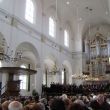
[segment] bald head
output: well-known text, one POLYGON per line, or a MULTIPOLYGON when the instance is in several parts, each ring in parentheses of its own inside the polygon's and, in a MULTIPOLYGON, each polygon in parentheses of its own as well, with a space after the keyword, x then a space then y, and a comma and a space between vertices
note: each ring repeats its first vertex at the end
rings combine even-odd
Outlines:
POLYGON ((8 109, 11 110, 22 110, 23 106, 20 102, 16 101, 13 101, 9 104, 8 109))

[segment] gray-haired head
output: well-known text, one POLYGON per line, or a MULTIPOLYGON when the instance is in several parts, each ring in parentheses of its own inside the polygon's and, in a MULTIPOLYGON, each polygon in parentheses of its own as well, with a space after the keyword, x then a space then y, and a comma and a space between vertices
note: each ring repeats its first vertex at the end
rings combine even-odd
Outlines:
POLYGON ((22 110, 23 109, 23 105, 19 102, 17 101, 13 101, 9 104, 8 109, 11 110, 22 110))

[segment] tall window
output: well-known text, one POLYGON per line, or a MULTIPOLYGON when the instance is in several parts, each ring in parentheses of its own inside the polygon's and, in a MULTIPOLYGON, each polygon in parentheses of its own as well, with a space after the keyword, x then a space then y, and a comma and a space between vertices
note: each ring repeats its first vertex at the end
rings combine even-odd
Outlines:
POLYGON ((2 62, 0 60, 0 67, 2 67, 2 62))
POLYGON ((64 71, 63 69, 61 74, 63 75, 61 75, 62 79, 62 84, 64 84, 64 71))
POLYGON ((32 1, 33 0, 26 0, 26 5, 25 18, 26 20, 32 23, 34 22, 34 5, 32 1))
POLYGON ((110 63, 110 56, 109 58, 109 65, 110 63))
POLYGON ((56 26, 54 19, 51 17, 49 17, 49 34, 51 37, 55 37, 55 33, 56 29, 55 30, 56 26))
POLYGON ((69 34, 66 29, 65 31, 64 29, 64 45, 67 47, 69 47, 69 34))
MULTIPOLYGON (((20 75, 19 78, 20 81, 21 79, 20 85, 20 89, 26 90, 26 88, 27 84, 26 86, 27 80, 27 75, 20 75)), ((26 66, 24 65, 19 66, 22 68, 26 68, 26 66)))

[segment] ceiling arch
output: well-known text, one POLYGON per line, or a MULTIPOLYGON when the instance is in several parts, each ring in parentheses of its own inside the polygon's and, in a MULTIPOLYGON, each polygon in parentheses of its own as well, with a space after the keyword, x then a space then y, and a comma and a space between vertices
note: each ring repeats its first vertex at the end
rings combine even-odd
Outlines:
POLYGON ((19 44, 17 48, 16 47, 15 56, 16 56, 18 52, 21 52, 22 54, 22 59, 23 57, 22 61, 18 62, 20 63, 24 63, 23 62, 30 64, 29 63, 31 64, 33 69, 39 68, 40 66, 40 59, 39 54, 37 50, 31 43, 27 42, 22 42, 24 43, 19 44))
POLYGON ((83 35, 82 39, 84 40, 85 39, 90 39, 94 38, 96 33, 99 33, 103 35, 103 37, 107 37, 105 38, 109 37, 110 33, 110 25, 108 24, 103 23, 101 24, 97 24, 93 26, 87 28, 84 34, 83 35))

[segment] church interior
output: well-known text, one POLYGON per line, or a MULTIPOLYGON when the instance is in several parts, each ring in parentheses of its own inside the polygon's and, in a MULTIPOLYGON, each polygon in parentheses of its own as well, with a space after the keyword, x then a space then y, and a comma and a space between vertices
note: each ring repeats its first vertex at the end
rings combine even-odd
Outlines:
POLYGON ((0 0, 0 110, 110 110, 110 68, 110 0, 0 0), (19 106, 14 108, 14 104, 19 106))

